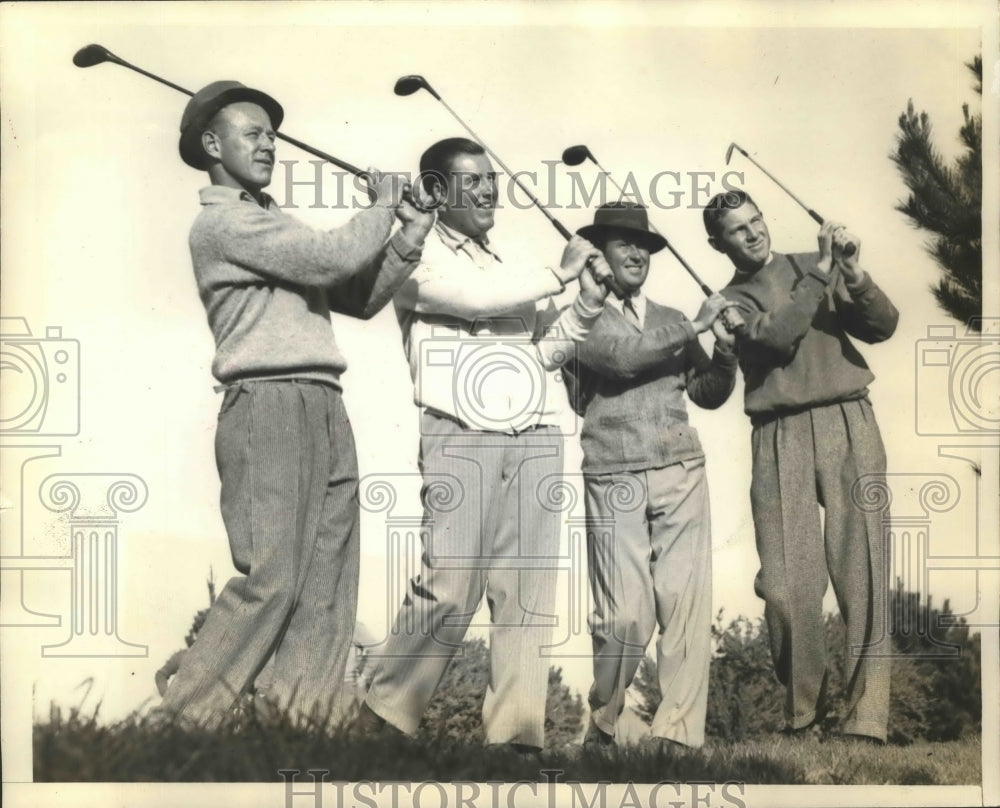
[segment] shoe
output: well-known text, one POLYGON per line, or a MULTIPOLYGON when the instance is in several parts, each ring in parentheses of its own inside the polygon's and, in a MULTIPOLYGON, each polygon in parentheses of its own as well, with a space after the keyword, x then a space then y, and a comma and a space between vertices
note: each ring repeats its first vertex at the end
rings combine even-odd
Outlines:
POLYGON ((670 756, 674 756, 685 753, 690 747, 678 741, 669 738, 657 736, 647 736, 642 739, 640 746, 644 749, 659 755, 670 756))
POLYGON ((814 721, 803 727, 795 728, 788 726, 781 730, 780 734, 785 737, 800 740, 822 740, 823 736, 823 731, 818 722, 814 721))
POLYGON ((588 749, 607 748, 615 746, 614 736, 604 731, 591 719, 583 741, 583 746, 588 749))
POLYGON ((361 705, 358 714, 348 727, 347 736, 354 739, 388 737, 404 737, 405 733, 387 721, 376 713, 366 703, 361 705))
POLYGON ((533 764, 540 764, 542 750, 538 747, 524 744, 509 742, 503 743, 493 743, 487 744, 485 748, 491 753, 505 754, 515 756, 521 760, 533 764))
POLYGON ((880 738, 863 734, 849 733, 843 733, 842 738, 846 741, 854 744, 881 747, 885 746, 886 742, 880 738))

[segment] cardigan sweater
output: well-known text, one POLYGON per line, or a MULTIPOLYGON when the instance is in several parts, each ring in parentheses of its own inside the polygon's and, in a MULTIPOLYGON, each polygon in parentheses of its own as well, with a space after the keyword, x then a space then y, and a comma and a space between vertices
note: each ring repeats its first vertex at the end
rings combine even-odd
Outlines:
POLYGON ((733 390, 737 363, 736 355, 717 346, 711 361, 701 347, 692 324, 680 311, 648 301, 642 331, 631 325, 616 308, 607 305, 579 350, 577 363, 566 366, 564 376, 574 408, 584 418, 580 439, 584 457, 582 469, 585 474, 602 474, 653 469, 705 456, 696 430, 688 424, 684 391, 699 406, 710 409, 721 406, 733 390))
POLYGON ((212 365, 213 375, 223 384, 246 379, 310 378, 339 386, 339 376, 348 366, 336 343, 330 320, 330 309, 363 319, 371 316, 387 303, 400 283, 416 267, 421 251, 401 230, 388 238, 395 217, 388 208, 376 206, 359 212, 346 224, 330 231, 316 230, 283 213, 271 197, 265 194, 263 207, 247 192, 225 186, 210 186, 200 191, 202 207, 190 230, 189 243, 198 290, 216 343, 216 353, 212 365))
POLYGON ((898 311, 866 272, 857 284, 847 284, 837 270, 825 275, 817 269, 818 253, 784 255, 775 253, 770 261, 754 273, 737 272, 722 293, 738 303, 748 327, 736 343, 745 380, 745 410, 755 422, 777 415, 864 397, 874 376, 848 335, 872 344, 890 338, 898 321, 898 311))

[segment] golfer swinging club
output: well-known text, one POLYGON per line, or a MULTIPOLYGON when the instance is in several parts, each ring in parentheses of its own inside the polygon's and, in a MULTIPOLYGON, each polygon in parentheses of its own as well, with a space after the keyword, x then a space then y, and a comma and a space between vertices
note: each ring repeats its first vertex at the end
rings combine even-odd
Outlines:
POLYGON ((898 311, 859 264, 860 243, 839 224, 825 221, 818 234, 819 253, 784 255, 771 252, 769 232, 759 208, 745 192, 737 191, 716 195, 702 212, 710 246, 729 257, 737 270, 722 294, 739 304, 747 326, 736 342, 745 381, 745 410, 753 423, 751 501, 760 566, 755 589, 765 602, 765 616, 776 675, 786 687, 784 715, 789 733, 805 732, 823 717, 827 676, 825 629, 821 605, 830 577, 846 627, 848 696, 843 734, 880 745, 886 741, 890 671, 886 617, 888 581, 885 541, 877 515, 860 509, 851 495, 856 480, 885 475, 886 456, 867 390, 874 376, 849 337, 873 344, 888 339, 897 327, 898 311))
POLYGON ((214 725, 227 714, 273 654, 273 677, 264 696, 278 708, 324 721, 339 720, 344 673, 355 624, 359 562, 358 470, 351 426, 341 398, 340 377, 347 366, 331 330, 330 310, 368 319, 384 306, 417 264, 434 216, 419 212, 410 202, 408 186, 396 179, 368 171, 371 207, 356 214, 347 225, 327 232, 312 229, 285 215, 265 191, 274 168, 276 131, 284 110, 271 96, 233 81, 216 81, 195 94, 183 112, 179 150, 185 164, 207 172, 212 185, 200 191, 202 208, 191 229, 190 245, 196 281, 217 347, 212 369, 224 392, 216 435, 216 455, 221 483, 221 508, 237 575, 225 585, 164 698, 165 713, 214 725), (403 227, 389 238, 395 217, 403 227))
POLYGON ((646 208, 622 201, 597 208, 593 223, 577 231, 602 250, 612 273, 612 295, 580 348, 578 368, 564 371, 572 405, 583 418, 581 437, 587 525, 588 569, 595 604, 588 621, 593 641, 593 683, 588 697, 592 714, 584 745, 612 745, 629 686, 657 625, 657 676, 662 698, 650 731, 656 745, 669 751, 704 743, 711 650, 711 524, 705 457, 697 431, 689 425, 685 395, 702 408, 721 407, 733 390, 737 359, 721 313, 733 304, 717 292, 706 299, 693 320, 646 297, 643 288, 650 269, 650 255, 667 247, 667 240, 649 227, 646 208), (711 330, 716 341, 711 360, 704 352, 696 335, 711 330))

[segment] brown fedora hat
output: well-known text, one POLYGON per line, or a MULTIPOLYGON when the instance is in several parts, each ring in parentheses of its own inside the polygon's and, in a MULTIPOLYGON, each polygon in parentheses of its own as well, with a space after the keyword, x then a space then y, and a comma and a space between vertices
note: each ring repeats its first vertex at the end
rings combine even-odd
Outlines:
POLYGON ((646 207, 627 201, 602 204, 595 212, 593 224, 580 228, 577 233, 590 241, 600 243, 613 236, 615 231, 626 231, 651 253, 658 252, 666 246, 666 239, 649 229, 648 216, 646 207))
POLYGON ((262 91, 250 88, 237 81, 221 80, 212 83, 195 93, 186 106, 183 113, 180 128, 179 152, 184 162, 197 169, 204 169, 208 167, 209 162, 201 143, 201 136, 205 128, 217 112, 227 105, 238 102, 251 102, 259 105, 268 113, 273 128, 277 131, 283 119, 283 109, 277 101, 262 91))

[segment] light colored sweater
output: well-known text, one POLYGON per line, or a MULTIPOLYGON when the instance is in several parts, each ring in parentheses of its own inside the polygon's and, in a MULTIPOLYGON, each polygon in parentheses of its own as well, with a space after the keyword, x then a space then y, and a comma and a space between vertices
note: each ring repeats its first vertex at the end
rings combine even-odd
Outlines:
POLYGON ((262 207, 247 192, 223 186, 210 186, 200 191, 202 209, 191 227, 189 242, 196 281, 217 346, 211 372, 223 384, 250 378, 310 378, 339 386, 339 376, 348 366, 336 343, 330 320, 330 310, 367 318, 383 306, 418 263, 421 251, 400 230, 389 240, 394 217, 388 208, 377 206, 358 212, 347 224, 329 231, 316 230, 283 213, 267 194, 262 207))

